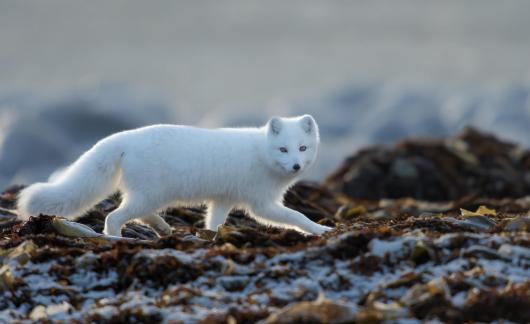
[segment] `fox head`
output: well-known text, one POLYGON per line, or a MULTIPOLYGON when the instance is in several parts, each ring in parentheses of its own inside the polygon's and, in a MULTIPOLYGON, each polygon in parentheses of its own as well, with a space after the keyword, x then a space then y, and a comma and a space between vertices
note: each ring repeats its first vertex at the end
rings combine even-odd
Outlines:
POLYGON ((266 126, 267 146, 266 148, 267 152, 266 157, 268 164, 274 171, 284 175, 298 175, 310 167, 316 159, 319 142, 319 132, 317 123, 311 115, 304 115, 299 117, 287 118, 274 117, 269 120, 266 126))

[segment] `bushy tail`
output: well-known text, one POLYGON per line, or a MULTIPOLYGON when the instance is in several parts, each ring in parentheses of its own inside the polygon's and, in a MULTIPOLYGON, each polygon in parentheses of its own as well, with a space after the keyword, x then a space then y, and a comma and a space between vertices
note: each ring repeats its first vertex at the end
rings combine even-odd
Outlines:
POLYGON ((94 205, 108 196, 117 188, 120 172, 121 151, 112 149, 107 143, 101 142, 85 153, 61 175, 56 179, 47 183, 36 183, 21 191, 18 198, 18 211, 20 220, 26 220, 31 216, 42 214, 69 217, 79 216, 85 212, 94 205))

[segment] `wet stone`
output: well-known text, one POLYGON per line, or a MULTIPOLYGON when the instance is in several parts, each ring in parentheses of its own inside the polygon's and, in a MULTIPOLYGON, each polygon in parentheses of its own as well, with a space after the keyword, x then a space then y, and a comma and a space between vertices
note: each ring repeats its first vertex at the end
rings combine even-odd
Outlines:
POLYGON ((380 221, 383 220, 389 220, 395 217, 389 211, 382 209, 384 210, 379 210, 372 213, 371 213, 369 217, 372 219, 380 221))
POLYGON ((504 230, 509 231, 516 232, 520 231, 525 232, 530 232, 530 217, 519 217, 518 219, 512 220, 505 225, 504 230))
POLYGON ((459 224, 470 228, 479 231, 486 231, 492 229, 496 224, 496 222, 489 218, 490 217, 479 215, 474 215, 466 217, 465 216, 464 220, 459 221, 459 224))

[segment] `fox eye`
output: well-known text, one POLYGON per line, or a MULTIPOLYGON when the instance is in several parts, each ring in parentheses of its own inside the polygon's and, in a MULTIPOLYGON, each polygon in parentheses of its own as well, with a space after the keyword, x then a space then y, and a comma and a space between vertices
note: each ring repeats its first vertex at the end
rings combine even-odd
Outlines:
POLYGON ((283 153, 287 153, 288 151, 286 147, 280 147, 279 150, 283 153))
POLYGON ((307 147, 305 146, 301 146, 300 145, 299 150, 302 152, 306 151, 307 147))

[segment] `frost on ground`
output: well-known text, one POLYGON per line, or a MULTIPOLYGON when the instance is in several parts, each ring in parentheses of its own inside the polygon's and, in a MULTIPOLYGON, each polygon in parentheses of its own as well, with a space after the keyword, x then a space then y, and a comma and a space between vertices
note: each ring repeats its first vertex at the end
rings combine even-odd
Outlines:
MULTIPOLYGON (((260 226, 240 212, 234 211, 226 224, 214 237, 203 230, 202 209, 172 209, 167 211, 165 217, 175 230, 171 236, 159 238, 148 228, 140 224, 128 224, 123 233, 129 237, 143 239, 136 241, 110 242, 100 238, 69 238, 56 233, 52 216, 35 217, 23 225, 11 213, 18 188, 7 190, 0 197, 0 322, 47 320, 53 322, 127 322, 210 323, 235 322, 239 323, 346 322, 374 322, 404 320, 415 322, 430 320, 455 322, 508 320, 514 322, 530 322, 530 310, 530 199, 524 197, 491 199, 471 196, 450 202, 425 202, 409 198, 366 200, 354 199, 315 183, 300 183, 286 195, 286 205, 299 210, 320 223, 336 227, 323 237, 305 236, 293 231, 260 226)), ((78 221, 101 232, 104 217, 120 200, 115 196, 106 200, 78 221)))
MULTIPOLYGON (((0 271, 2 290, 0 320, 9 322, 14 320, 47 318, 53 321, 137 321, 198 322, 203 321, 222 322, 234 317, 238 322, 256 322, 296 302, 323 300, 348 306, 351 318, 356 320, 413 319, 436 319, 453 321, 505 319, 524 322, 530 320, 530 238, 527 232, 505 230, 518 221, 526 225, 518 230, 528 230, 528 219, 515 217, 519 213, 505 212, 489 217, 497 224, 489 229, 466 227, 463 215, 425 214, 422 204, 409 201, 396 201, 382 210, 388 211, 387 219, 377 218, 376 204, 354 211, 351 219, 338 222, 336 230, 322 238, 302 236, 295 232, 244 225, 240 227, 226 226, 212 242, 192 236, 193 227, 184 225, 173 235, 150 243, 110 242, 99 239, 72 239, 53 234, 48 217, 36 218, 24 225, 16 225, 14 233, 4 227, 1 253, 4 264, 0 271)), ((288 318, 294 321, 317 304, 309 303, 288 318)), ((513 201, 499 208, 514 208, 524 203, 513 201)), ((234 222, 251 223, 245 217, 234 215, 234 222)), ((180 216, 177 211, 171 211, 173 220, 180 216)), ((308 190, 309 186, 298 186, 297 190, 308 190)))

